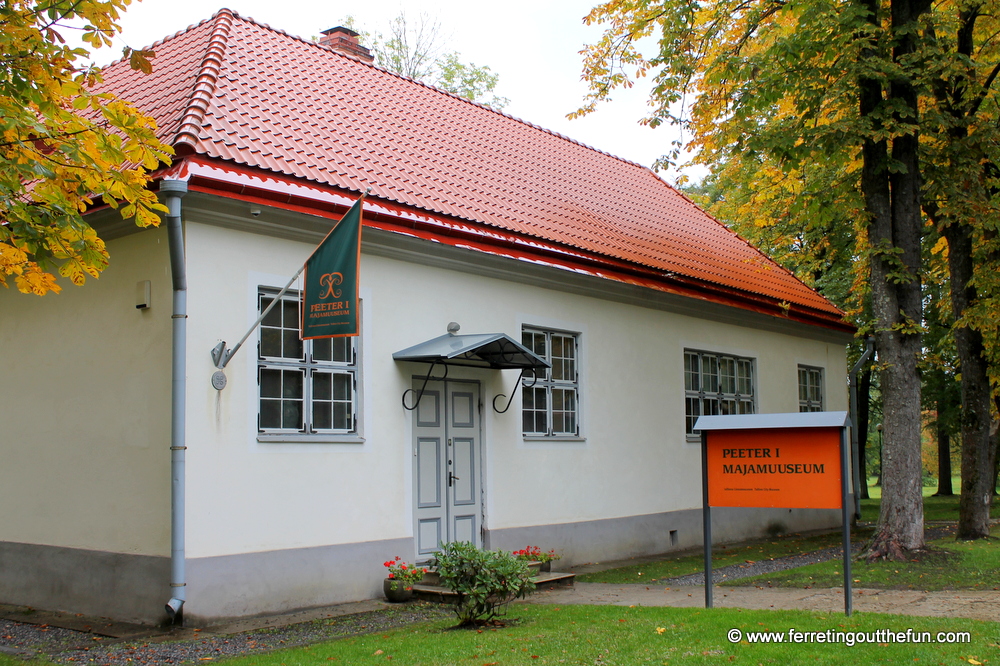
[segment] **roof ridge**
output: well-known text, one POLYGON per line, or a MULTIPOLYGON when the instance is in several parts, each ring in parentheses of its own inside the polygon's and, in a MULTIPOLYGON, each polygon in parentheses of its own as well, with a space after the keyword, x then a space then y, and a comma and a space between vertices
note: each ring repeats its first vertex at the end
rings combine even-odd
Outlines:
POLYGON ((190 101, 181 118, 173 145, 186 144, 195 149, 199 140, 199 135, 206 111, 215 93, 219 73, 223 62, 228 39, 234 20, 234 14, 230 9, 222 8, 212 18, 216 24, 211 34, 199 72, 196 78, 190 101))

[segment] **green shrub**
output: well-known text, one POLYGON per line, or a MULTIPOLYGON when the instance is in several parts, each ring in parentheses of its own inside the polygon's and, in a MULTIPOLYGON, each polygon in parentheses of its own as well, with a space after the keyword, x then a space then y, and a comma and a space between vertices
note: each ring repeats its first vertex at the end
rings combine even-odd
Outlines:
POLYGON ((505 612, 509 603, 513 600, 524 596, 534 588, 528 564, 507 552, 483 550, 468 542, 453 542, 445 545, 436 558, 437 571, 443 584, 458 594, 458 600, 454 607, 459 619, 459 626, 478 624, 491 620, 505 612))

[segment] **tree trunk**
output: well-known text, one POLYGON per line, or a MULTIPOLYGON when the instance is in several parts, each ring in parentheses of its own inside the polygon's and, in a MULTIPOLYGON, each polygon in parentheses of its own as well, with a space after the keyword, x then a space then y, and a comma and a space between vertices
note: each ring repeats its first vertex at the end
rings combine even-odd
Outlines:
POLYGON ((938 466, 939 466, 938 479, 938 489, 934 496, 954 496, 952 481, 950 434, 938 423, 937 430, 938 466))
POLYGON ((861 374, 858 384, 858 425, 859 461, 860 499, 870 499, 868 480, 866 454, 867 450, 870 410, 870 396, 872 372, 870 362, 861 374))
POLYGON ((881 374, 885 416, 883 426, 882 495, 881 508, 875 535, 867 553, 868 559, 906 559, 906 551, 924 547, 922 481, 920 446, 920 381, 916 366, 916 358, 919 351, 919 337, 915 334, 904 335, 894 332, 883 332, 880 347, 885 367, 881 374), (907 340, 916 336, 918 341, 907 340))
MULTIPOLYGON (((906 552, 924 547, 920 425, 921 421, 920 380, 917 362, 921 352, 921 238, 920 179, 916 122, 918 116, 917 91, 905 73, 890 82, 886 101, 895 109, 893 121, 898 132, 890 145, 894 168, 889 170, 889 146, 885 140, 865 139, 862 151, 862 188, 869 217, 868 234, 872 249, 870 261, 873 311, 876 323, 876 340, 882 366, 880 380, 884 406, 881 510, 875 534, 866 551, 866 559, 906 559, 906 552), (899 129, 908 125, 908 133, 899 129)), ((915 51, 916 46, 914 25, 920 13, 930 8, 928 0, 891 0, 891 26, 897 39, 891 56, 897 65, 915 51)), ((877 79, 860 79, 860 116, 879 129, 877 113, 882 105, 883 90, 877 79)), ((878 26, 877 5, 870 3, 870 20, 878 26)))
MULTIPOLYGON (((956 326, 953 331, 961 375, 962 417, 961 492, 957 538, 965 540, 989 537, 989 515, 994 477, 993 471, 994 443, 990 435, 991 415, 991 393, 984 354, 984 341, 980 332, 968 326, 956 326)), ((969 283, 973 276, 972 229, 969 225, 954 223, 945 227, 943 232, 948 242, 952 308, 956 320, 960 320, 967 309, 977 299, 976 290, 969 283)))
POLYGON ((998 485, 1000 485, 1000 429, 994 427, 994 432, 993 436, 995 441, 994 454, 993 489, 992 493, 995 498, 998 494, 998 485))
POLYGON ((879 436, 878 449, 879 470, 874 486, 881 488, 882 484, 883 454, 883 443, 882 424, 879 424, 878 434, 879 436))

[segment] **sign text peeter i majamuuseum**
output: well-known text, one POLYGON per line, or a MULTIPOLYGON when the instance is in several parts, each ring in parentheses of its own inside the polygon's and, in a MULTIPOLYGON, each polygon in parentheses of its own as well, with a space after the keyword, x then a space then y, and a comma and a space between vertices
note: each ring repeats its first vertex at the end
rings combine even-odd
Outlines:
POLYGON ((757 507, 839 509, 841 502, 840 443, 840 428, 721 430, 712 432, 708 440, 709 504, 714 507, 757 507))

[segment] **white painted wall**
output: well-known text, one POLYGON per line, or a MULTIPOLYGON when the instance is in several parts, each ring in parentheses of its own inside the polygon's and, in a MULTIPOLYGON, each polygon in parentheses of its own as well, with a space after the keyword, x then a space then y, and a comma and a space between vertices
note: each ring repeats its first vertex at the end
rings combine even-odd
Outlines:
MULTIPOLYGON (((209 383, 214 368, 209 352, 221 338, 233 345, 255 319, 257 285, 282 286, 313 248, 308 244, 190 222, 185 227, 189 276, 187 541, 189 558, 411 537, 413 531, 410 414, 400 406, 400 397, 426 366, 393 362, 391 353, 444 333, 449 321, 459 321, 463 333, 504 332, 518 339, 523 324, 580 332, 584 439, 580 441, 525 441, 520 434, 519 397, 504 416, 489 408, 494 395, 511 391, 517 373, 453 368, 449 376, 482 382, 487 526, 496 529, 642 515, 700 506, 699 448, 685 441, 683 426, 683 351, 686 347, 756 358, 758 407, 761 412, 797 411, 797 365, 802 363, 826 368, 827 409, 846 409, 846 359, 839 345, 720 323, 365 254, 362 259, 363 329, 363 444, 260 443, 256 437, 255 337, 226 368, 230 385, 219 393, 209 383)), ((170 276, 165 230, 154 228, 109 243, 113 262, 100 279, 42 298, 0 289, 0 338, 5 344, 8 381, 0 382, 1 456, 17 463, 0 465, 0 540, 150 555, 169 555, 170 276), (146 312, 134 309, 136 281, 151 280, 154 306, 146 312)))
POLYGON ((188 556, 193 558, 248 552, 403 538, 413 535, 410 413, 402 409, 399 398, 426 366, 393 362, 391 353, 443 334, 449 321, 460 322, 463 333, 504 332, 519 340, 522 323, 581 332, 583 441, 566 442, 525 441, 520 434, 519 397, 505 415, 494 414, 489 406, 495 393, 510 391, 517 373, 453 368, 449 376, 482 381, 488 528, 495 529, 621 517, 700 507, 700 447, 685 441, 683 421, 683 349, 690 348, 755 357, 759 412, 797 411, 797 364, 804 363, 826 368, 827 410, 846 410, 846 362, 843 346, 689 317, 365 254, 362 258, 364 444, 299 444, 257 443, 255 430, 256 390, 254 337, 227 368, 229 386, 220 393, 211 387, 210 349, 222 338, 233 345, 254 320, 257 284, 281 287, 310 253, 312 245, 189 222, 186 227, 189 275, 188 556))
POLYGON ((0 396, 0 462, 0 540, 147 555, 169 555, 170 493, 169 461, 170 429, 171 282, 165 229, 150 229, 108 243, 111 263, 101 276, 78 288, 61 279, 62 292, 41 297, 21 294, 13 288, 0 290, 0 336, 4 357, 0 396), (151 280, 152 307, 144 312, 135 308, 136 282, 151 280))

